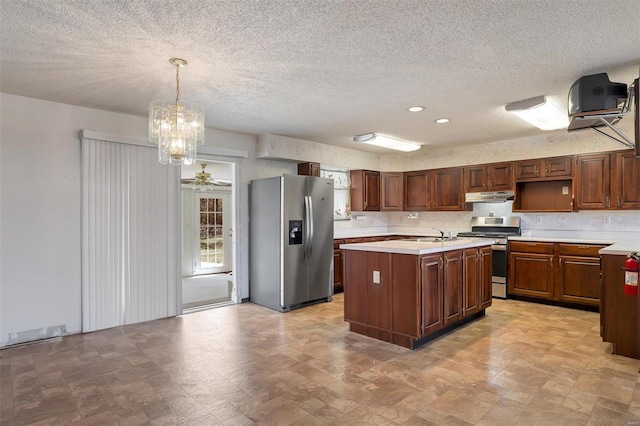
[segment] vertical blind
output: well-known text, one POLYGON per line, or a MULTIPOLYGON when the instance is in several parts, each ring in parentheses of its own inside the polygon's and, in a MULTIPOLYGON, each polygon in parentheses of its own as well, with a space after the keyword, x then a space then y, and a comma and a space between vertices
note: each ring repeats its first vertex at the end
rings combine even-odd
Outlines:
POLYGON ((180 191, 179 168, 159 165, 155 148, 124 143, 82 138, 82 328, 84 332, 177 315, 177 291, 180 278, 180 191))

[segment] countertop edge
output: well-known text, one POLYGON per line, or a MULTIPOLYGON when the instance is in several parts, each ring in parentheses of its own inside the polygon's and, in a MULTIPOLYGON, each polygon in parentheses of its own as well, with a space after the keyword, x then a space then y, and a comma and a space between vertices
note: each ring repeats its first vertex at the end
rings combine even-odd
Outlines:
POLYGON ((445 243, 437 243, 439 247, 414 248, 419 245, 433 244, 435 243, 427 243, 405 242, 404 245, 413 245, 415 247, 410 247, 394 246, 399 241, 387 241, 367 243, 341 244, 339 248, 346 250, 362 251, 381 252, 399 254, 420 255, 437 253, 468 248, 474 248, 478 247, 489 246, 495 243, 495 239, 479 239, 478 241, 459 243, 457 244, 453 242, 445 243))

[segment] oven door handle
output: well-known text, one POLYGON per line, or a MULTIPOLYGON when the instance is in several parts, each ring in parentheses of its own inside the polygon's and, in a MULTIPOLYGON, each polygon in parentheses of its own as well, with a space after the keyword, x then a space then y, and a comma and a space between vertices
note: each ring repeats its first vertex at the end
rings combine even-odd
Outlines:
POLYGON ((505 251, 506 253, 506 246, 502 245, 491 245, 491 249, 494 251, 505 251))

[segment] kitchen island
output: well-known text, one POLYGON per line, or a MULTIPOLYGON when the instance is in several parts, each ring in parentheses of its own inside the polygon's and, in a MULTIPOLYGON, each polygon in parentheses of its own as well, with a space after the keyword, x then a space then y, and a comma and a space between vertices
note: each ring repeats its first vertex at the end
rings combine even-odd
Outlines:
POLYGON ((339 247, 344 250, 344 289, 345 321, 349 322, 351 331, 412 349, 457 327, 484 315, 485 309, 492 305, 491 291, 492 239, 458 239, 439 241, 428 238, 417 238, 410 240, 399 240, 352 244, 343 244, 339 247))

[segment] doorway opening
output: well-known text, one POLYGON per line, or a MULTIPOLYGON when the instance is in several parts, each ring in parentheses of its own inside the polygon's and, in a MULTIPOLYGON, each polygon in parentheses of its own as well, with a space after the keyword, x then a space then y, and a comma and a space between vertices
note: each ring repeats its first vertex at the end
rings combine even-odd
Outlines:
POLYGON ((233 198, 234 164, 208 160, 198 160, 198 164, 182 167, 181 175, 182 189, 183 260, 182 265, 182 312, 186 313, 234 303, 235 293, 233 270, 234 261, 233 238, 234 209, 233 198), (206 164, 206 172, 210 174, 209 184, 203 186, 196 183, 195 174, 200 172, 201 164, 206 164))

